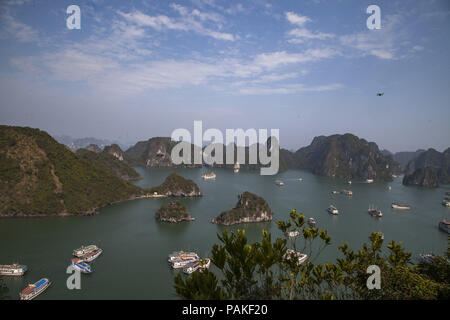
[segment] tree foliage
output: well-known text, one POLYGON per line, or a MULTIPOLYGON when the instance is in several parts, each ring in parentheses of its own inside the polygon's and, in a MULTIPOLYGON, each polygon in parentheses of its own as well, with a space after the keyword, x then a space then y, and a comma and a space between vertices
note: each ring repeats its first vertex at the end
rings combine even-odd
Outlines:
POLYGON ((211 254, 212 269, 186 276, 179 274, 175 277, 175 290, 180 297, 186 299, 256 299, 260 300, 273 299, 448 299, 449 260, 441 256, 431 264, 414 266, 411 262, 411 254, 404 249, 401 243, 391 242, 383 248, 383 239, 379 233, 371 233, 369 244, 364 244, 359 251, 353 251, 346 242, 338 248, 343 256, 332 263, 316 263, 317 259, 326 247, 330 246, 331 240, 326 231, 305 224, 305 216, 293 210, 288 221, 277 221, 278 228, 287 236, 273 240, 270 233, 263 229, 261 241, 249 244, 244 229, 233 232, 226 230, 217 235, 220 243, 213 246, 211 254), (371 265, 377 265, 381 271, 381 289, 368 289, 367 280, 369 276, 366 269, 371 265), (287 249, 307 254, 309 259, 300 264, 293 252, 288 260, 286 254, 287 249), (287 235, 296 230, 300 236, 292 238, 287 235))

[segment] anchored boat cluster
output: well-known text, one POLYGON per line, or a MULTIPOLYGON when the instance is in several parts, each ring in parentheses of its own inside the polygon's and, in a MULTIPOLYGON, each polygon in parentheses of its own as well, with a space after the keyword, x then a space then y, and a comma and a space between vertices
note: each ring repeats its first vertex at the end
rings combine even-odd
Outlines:
POLYGON ((168 257, 168 261, 172 268, 177 269, 182 269, 184 273, 189 274, 197 271, 201 272, 209 268, 211 262, 209 258, 200 259, 198 255, 194 252, 188 252, 180 251, 172 253, 168 257))
MULTIPOLYGON (((75 269, 83 273, 92 273, 92 268, 85 262, 90 262, 94 260, 102 253, 102 249, 98 248, 96 245, 91 245, 87 246, 83 246, 73 251, 73 255, 77 257, 71 260, 73 265, 75 269)), ((47 278, 43 278, 38 281, 29 285, 19 293, 20 300, 32 300, 47 289, 51 284, 50 280, 47 278)), ((0 275, 13 276, 22 276, 28 271, 28 267, 25 265, 15 264, 10 265, 0 265, 0 275)))

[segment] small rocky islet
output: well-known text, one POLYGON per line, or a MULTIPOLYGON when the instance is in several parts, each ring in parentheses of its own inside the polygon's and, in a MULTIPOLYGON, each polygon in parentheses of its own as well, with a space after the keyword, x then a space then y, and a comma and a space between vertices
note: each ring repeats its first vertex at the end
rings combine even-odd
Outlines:
POLYGON ((235 207, 231 210, 222 212, 219 216, 211 220, 212 223, 216 224, 229 226, 242 223, 263 222, 267 222, 272 220, 273 213, 265 199, 255 194, 248 192, 244 192, 238 196, 238 201, 235 207))
POLYGON ((191 217, 184 206, 180 202, 176 200, 172 200, 166 205, 161 206, 161 208, 156 212, 155 216, 156 220, 162 222, 177 223, 185 221, 193 221, 196 219, 191 217))

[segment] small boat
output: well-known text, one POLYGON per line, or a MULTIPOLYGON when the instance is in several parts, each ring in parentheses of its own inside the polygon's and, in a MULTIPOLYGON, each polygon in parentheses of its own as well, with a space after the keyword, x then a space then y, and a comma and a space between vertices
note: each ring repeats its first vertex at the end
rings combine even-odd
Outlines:
POLYGON ((215 179, 216 178, 216 174, 213 172, 208 172, 210 173, 206 173, 202 175, 202 178, 205 180, 215 179))
POLYGON ((89 245, 87 246, 81 246, 80 248, 76 249, 73 251, 73 255, 77 257, 81 257, 86 254, 99 248, 95 245, 89 245))
POLYGON ((284 186, 284 182, 280 180, 276 180, 275 183, 276 184, 279 186, 284 186))
POLYGON ((49 287, 51 283, 48 278, 44 278, 33 284, 30 284, 24 289, 19 293, 20 300, 31 300, 33 299, 44 291, 49 287))
POLYGON ((300 182, 304 180, 301 178, 296 179, 300 182))
POLYGON ((339 194, 339 191, 334 191, 336 190, 332 191, 332 194, 339 194))
POLYGON ((450 207, 450 201, 446 199, 445 198, 442 202, 442 206, 443 205, 446 207, 450 207))
POLYGON ((388 186, 388 190, 392 190, 392 187, 390 186, 388 186))
POLYGON ((411 206, 403 204, 393 203, 392 203, 391 207, 394 209, 405 210, 410 210, 411 208, 411 206))
POLYGON ((354 193, 350 190, 348 190, 344 189, 340 191, 340 193, 348 196, 352 196, 353 194, 354 193))
POLYGON ((432 253, 428 254, 419 254, 419 262, 426 263, 433 263, 433 262, 438 256, 432 253))
POLYGON ((381 211, 374 208, 369 208, 368 211, 369 214, 374 217, 382 217, 383 215, 381 211))
POLYGON ((366 179, 366 183, 372 183, 375 181, 372 179, 366 179))
POLYGON ((92 269, 91 268, 88 264, 77 258, 73 258, 72 261, 72 265, 74 268, 82 273, 88 274, 92 273, 92 269))
POLYGON ((349 182, 347 183, 351 185, 352 183, 352 181, 347 181, 349 182))
POLYGON ((450 221, 448 221, 444 219, 445 220, 440 221, 439 224, 439 229, 440 229, 445 232, 450 233, 450 221))
POLYGON ((0 265, 0 275, 15 276, 22 276, 27 270, 27 266, 23 265, 15 264, 11 264, 13 265, 0 265))
POLYGON ((285 233, 286 236, 292 238, 294 238, 298 236, 299 234, 300 233, 296 230, 291 230, 293 231, 289 231, 285 233))
POLYGON ((314 218, 310 217, 307 222, 308 224, 309 225, 313 227, 317 226, 316 225, 316 222, 314 218))
POLYGON ((392 178, 397 178, 398 176, 394 174, 393 173, 392 178))
POLYGON ((102 249, 98 248, 94 250, 89 252, 79 258, 84 262, 90 262, 94 260, 102 253, 102 249))
POLYGON ((285 255, 284 253, 283 258, 286 260, 290 260, 292 255, 292 254, 297 257, 298 261, 297 260, 297 265, 300 265, 306 261, 308 257, 306 254, 303 254, 299 252, 297 252, 291 249, 287 249, 285 255))
POLYGON ((327 210, 330 214, 337 215, 339 214, 339 212, 337 208, 335 207, 336 206, 330 205, 327 210))
POLYGON ((238 173, 240 169, 240 165, 239 162, 235 162, 237 163, 234 165, 234 173, 238 173))

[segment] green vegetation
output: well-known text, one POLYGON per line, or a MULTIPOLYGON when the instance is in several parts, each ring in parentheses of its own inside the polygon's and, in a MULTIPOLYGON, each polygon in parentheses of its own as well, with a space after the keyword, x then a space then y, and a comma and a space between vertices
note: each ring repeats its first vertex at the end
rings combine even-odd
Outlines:
POLYGON ((106 171, 111 171, 115 173, 119 177, 125 180, 136 180, 141 178, 139 174, 131 167, 126 164, 125 162, 121 161, 109 153, 107 152, 101 152, 97 153, 86 149, 78 149, 76 154, 94 164, 99 168, 106 171))
POLYGON ((91 212, 97 208, 118 201, 125 200, 142 193, 141 189, 119 178, 111 171, 96 166, 74 154, 66 147, 58 143, 50 136, 46 132, 26 127, 0 126, 0 214, 9 216, 20 215, 51 214, 79 214, 91 212))
POLYGON ((175 196, 201 196, 200 190, 197 184, 193 181, 189 179, 186 179, 182 176, 176 173, 171 173, 165 180, 161 185, 148 189, 148 192, 152 193, 156 193, 160 195, 175 196))
POLYGON ((334 263, 315 263, 322 251, 332 243, 326 230, 305 226, 305 217, 293 210, 290 215, 290 220, 277 222, 279 228, 283 233, 293 230, 299 231, 301 236, 290 243, 287 239, 279 238, 272 242, 270 232, 263 230, 261 241, 249 245, 244 230, 239 230, 235 233, 226 230, 218 237, 221 244, 213 246, 211 260, 215 268, 201 273, 195 273, 186 277, 179 274, 174 279, 175 290, 182 299, 448 299, 449 286, 448 277, 450 266, 449 261, 443 257, 429 265, 413 265, 410 260, 411 256, 401 245, 393 241, 383 248, 383 241, 379 233, 371 233, 369 244, 364 244, 362 248, 356 252, 350 249, 347 243, 338 248, 343 256, 334 263), (366 269, 371 265, 377 265, 381 271, 381 289, 367 289, 368 274, 366 269), (295 250, 300 247, 300 252, 308 254, 308 260, 299 265, 292 254, 289 260, 283 258, 289 245, 295 250))
POLYGON ((178 222, 186 220, 190 220, 191 218, 186 209, 179 201, 175 200, 172 200, 174 201, 170 201, 167 205, 164 205, 156 212, 155 217, 156 219, 161 221, 178 222))

